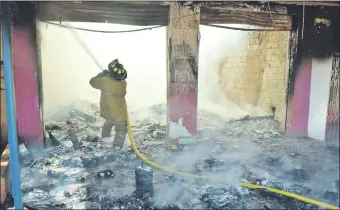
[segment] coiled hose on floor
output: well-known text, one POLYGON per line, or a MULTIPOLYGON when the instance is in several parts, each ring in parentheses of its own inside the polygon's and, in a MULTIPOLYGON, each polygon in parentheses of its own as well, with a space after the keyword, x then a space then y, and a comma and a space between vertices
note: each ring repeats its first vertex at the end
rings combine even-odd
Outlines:
POLYGON ((300 201, 318 206, 323 208, 330 209, 339 209, 340 208, 329 204, 314 200, 303 196, 277 189, 253 184, 238 182, 240 183, 228 183, 224 180, 219 178, 207 176, 201 176, 188 173, 182 172, 172 169, 166 168, 163 166, 156 163, 152 162, 145 157, 141 154, 136 146, 131 129, 129 115, 127 115, 127 120, 128 134, 132 147, 138 158, 139 158, 147 164, 152 167, 158 169, 174 174, 189 178, 202 179, 208 180, 213 182, 238 185, 251 189, 261 190, 265 190, 274 193, 288 197, 293 198, 300 201))

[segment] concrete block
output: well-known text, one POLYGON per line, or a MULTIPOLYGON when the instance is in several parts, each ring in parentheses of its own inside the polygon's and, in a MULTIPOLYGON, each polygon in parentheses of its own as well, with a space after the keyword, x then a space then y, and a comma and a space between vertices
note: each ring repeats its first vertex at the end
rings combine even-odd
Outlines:
POLYGON ((281 33, 280 36, 278 38, 279 41, 284 41, 284 37, 281 33))
POLYGON ((282 49, 275 49, 275 54, 278 55, 282 55, 282 51, 283 53, 282 49))
POLYGON ((275 49, 279 48, 279 41, 274 41, 276 42, 272 43, 272 47, 275 49))
POLYGON ((275 42, 279 40, 277 35, 274 35, 271 39, 271 41, 275 42))
POLYGON ((279 47, 279 48, 283 48, 286 47, 287 49, 287 45, 288 43, 284 41, 278 41, 279 47))
POLYGON ((278 71, 276 70, 280 68, 277 68, 281 66, 281 61, 277 60, 274 60, 272 63, 272 65, 276 67, 275 70, 276 71, 278 71))

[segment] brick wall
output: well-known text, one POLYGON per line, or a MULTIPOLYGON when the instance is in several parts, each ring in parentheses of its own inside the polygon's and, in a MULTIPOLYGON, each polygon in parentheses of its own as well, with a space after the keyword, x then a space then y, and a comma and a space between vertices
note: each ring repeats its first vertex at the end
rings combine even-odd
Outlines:
POLYGON ((286 88, 288 69, 288 54, 289 32, 256 32, 249 36, 249 39, 246 41, 244 49, 238 52, 231 52, 225 57, 221 63, 221 67, 219 70, 220 80, 219 82, 228 99, 238 103, 245 103, 262 107, 268 114, 272 114, 272 107, 276 107, 275 116, 283 126, 285 121, 286 103, 286 88))

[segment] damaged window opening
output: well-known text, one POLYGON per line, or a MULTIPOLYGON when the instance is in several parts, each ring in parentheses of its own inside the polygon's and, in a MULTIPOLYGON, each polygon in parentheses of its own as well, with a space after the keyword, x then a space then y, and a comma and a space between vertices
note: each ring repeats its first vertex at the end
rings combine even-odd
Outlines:
MULTIPOLYGON (((339 209, 339 146, 338 142, 339 102, 339 64, 339 4, 306 2, 302 4, 290 2, 204 2, 190 3, 162 2, 11 2, 12 19, 11 38, 18 142, 20 154, 22 200, 26 209, 270 209, 339 209)), ((9 154, 3 80, 2 50, 1 53, 1 209, 15 209, 9 169, 9 154)))

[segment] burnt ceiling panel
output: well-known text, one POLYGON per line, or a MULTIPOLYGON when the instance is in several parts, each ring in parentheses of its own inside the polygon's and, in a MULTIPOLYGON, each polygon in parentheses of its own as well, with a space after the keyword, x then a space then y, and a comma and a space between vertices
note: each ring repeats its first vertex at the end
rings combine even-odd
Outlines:
POLYGON ((79 3, 65 2, 39 2, 39 19, 42 21, 60 21, 58 20, 73 22, 102 22, 124 24, 143 26, 152 25, 168 25, 168 16, 169 6, 164 5, 160 5, 160 3, 154 2, 128 2, 124 3, 120 2, 83 2, 79 3))
MULTIPOLYGON (((124 2, 118 1, 86 1, 82 2, 39 2, 39 19, 42 21, 58 21, 83 22, 103 22, 143 26, 154 25, 167 25, 169 13, 169 2, 163 1, 151 1, 147 2, 139 1, 124 2)), ((294 6, 298 5, 302 2, 263 2, 259 1, 245 2, 240 1, 236 2, 224 1, 195 1, 194 4, 201 4, 201 24, 245 24, 282 30, 291 30, 291 18, 287 11, 287 5, 294 6)), ((338 6, 337 2, 304 2, 310 6, 338 6)))

